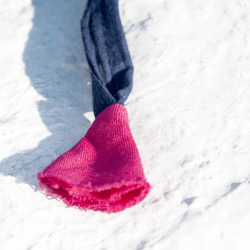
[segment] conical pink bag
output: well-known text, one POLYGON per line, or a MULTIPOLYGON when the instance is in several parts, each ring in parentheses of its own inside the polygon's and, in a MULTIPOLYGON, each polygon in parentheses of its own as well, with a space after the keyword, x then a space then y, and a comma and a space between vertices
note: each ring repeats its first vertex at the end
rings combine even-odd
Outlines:
POLYGON ((121 104, 114 104, 107 108, 100 114, 99 114, 83 139, 82 139, 70 150, 62 155, 42 172, 37 175, 41 183, 42 188, 64 200, 67 204, 89 209, 106 211, 107 212, 118 212, 143 200, 149 191, 150 187, 145 178, 141 163, 140 157, 129 127, 127 110, 121 104))

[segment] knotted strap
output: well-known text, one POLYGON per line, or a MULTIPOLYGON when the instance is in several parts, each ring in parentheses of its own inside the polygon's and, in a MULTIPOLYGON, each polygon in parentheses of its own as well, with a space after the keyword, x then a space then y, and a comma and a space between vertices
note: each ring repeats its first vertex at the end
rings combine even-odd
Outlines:
POLYGON ((133 68, 119 16, 117 0, 90 0, 82 20, 82 33, 92 78, 93 94, 93 106, 96 119, 86 134, 74 147, 54 161, 44 170, 38 174, 41 188, 54 197, 58 197, 70 205, 85 209, 101 210, 107 212, 118 212, 143 200, 149 192, 150 186, 145 178, 139 154, 130 130, 127 110, 123 105, 132 89, 132 80, 133 68))

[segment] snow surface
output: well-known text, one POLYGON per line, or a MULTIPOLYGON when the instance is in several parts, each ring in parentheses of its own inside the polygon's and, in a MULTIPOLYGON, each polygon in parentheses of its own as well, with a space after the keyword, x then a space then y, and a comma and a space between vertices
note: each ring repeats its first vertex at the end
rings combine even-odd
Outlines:
POLYGON ((57 157, 77 143, 90 127, 93 116, 90 78, 80 34, 80 21, 86 1, 50 0, 0 0, 0 141, 0 250, 75 250, 90 249, 107 250, 111 249, 132 250, 150 249, 165 250, 222 250, 249 249, 250 215, 250 34, 250 0, 143 0, 120 0, 121 16, 135 68, 134 89, 126 104, 130 117, 131 128, 140 152, 146 176, 153 188, 147 198, 139 204, 120 213, 110 214, 69 208, 62 202, 48 198, 40 190, 36 175, 57 157))

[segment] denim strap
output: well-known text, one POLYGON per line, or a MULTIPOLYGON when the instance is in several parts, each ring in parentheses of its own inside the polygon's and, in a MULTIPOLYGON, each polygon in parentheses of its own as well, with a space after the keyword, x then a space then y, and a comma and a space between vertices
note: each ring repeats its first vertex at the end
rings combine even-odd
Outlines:
POLYGON ((89 0, 85 12, 81 21, 81 26, 82 36, 85 48, 86 56, 89 64, 92 80, 93 104, 94 114, 96 116, 109 106, 116 103, 124 105, 124 103, 128 97, 132 89, 133 81, 133 66, 129 52, 119 14, 118 0, 89 0))

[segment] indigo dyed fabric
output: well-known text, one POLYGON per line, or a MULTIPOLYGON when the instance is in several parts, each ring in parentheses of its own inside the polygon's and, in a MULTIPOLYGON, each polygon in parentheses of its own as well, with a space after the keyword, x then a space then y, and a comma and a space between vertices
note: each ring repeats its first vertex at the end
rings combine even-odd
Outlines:
POLYGON ((124 105, 124 103, 128 97, 132 89, 133 75, 133 66, 127 45, 122 25, 119 17, 118 0, 89 0, 83 17, 81 23, 82 36, 85 47, 86 54, 91 73, 93 94, 93 106, 95 117, 110 105, 117 103, 124 105))

